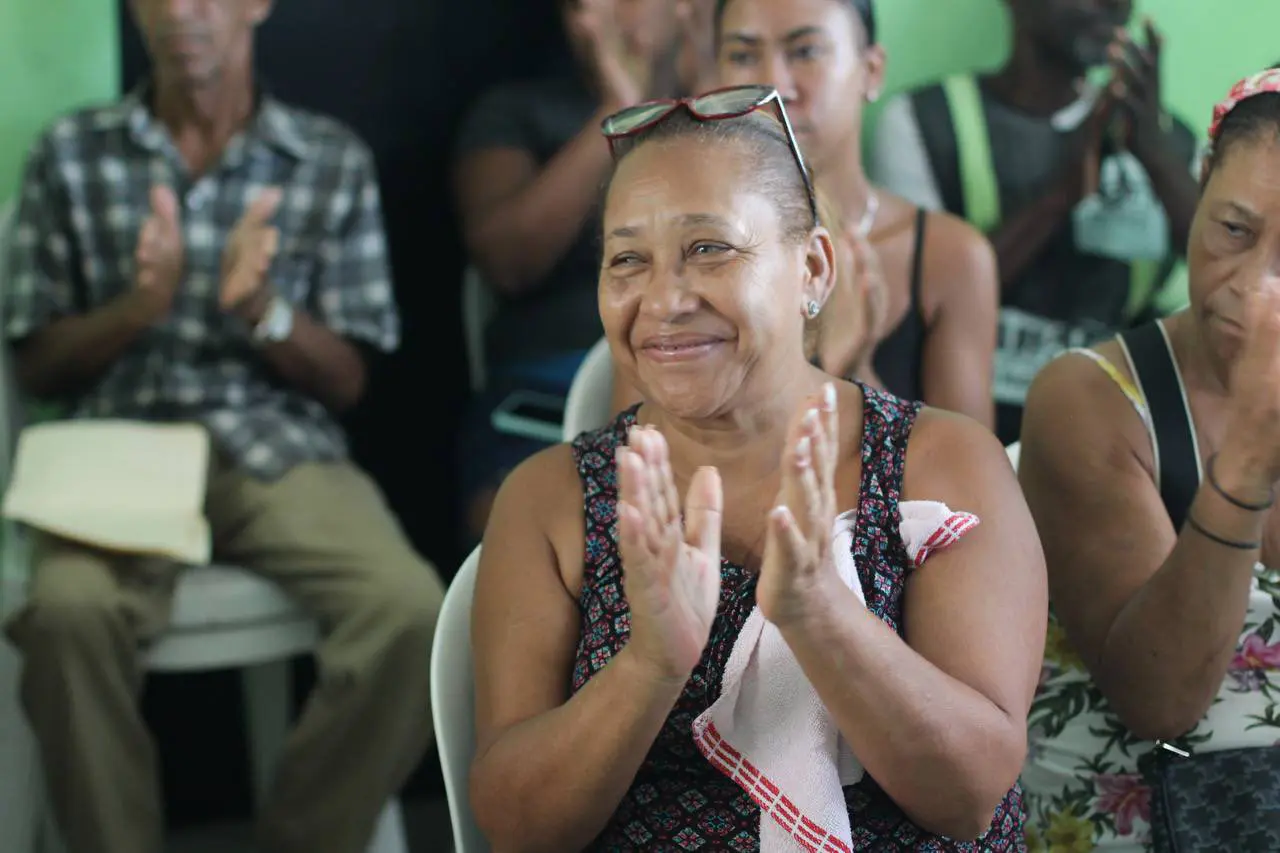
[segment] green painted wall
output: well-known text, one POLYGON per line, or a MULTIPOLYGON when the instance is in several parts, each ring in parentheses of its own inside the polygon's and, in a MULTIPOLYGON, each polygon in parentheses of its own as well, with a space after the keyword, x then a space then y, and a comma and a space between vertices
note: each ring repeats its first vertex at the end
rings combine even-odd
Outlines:
MULTIPOLYGON (((118 91, 117 3, 112 0, 0 0, 0 200, 9 198, 16 184, 23 158, 33 136, 55 115, 77 106, 113 97, 118 91)), ((1212 105, 1236 79, 1280 59, 1280 2, 1270 0, 1139 0, 1140 10, 1153 16, 1166 36, 1165 89, 1174 111, 1202 134, 1212 105)), ((956 70, 998 65, 1005 51, 1007 26, 1003 0, 877 0, 884 41, 890 53, 888 90, 897 91, 956 70)))
MULTIPOLYGON (((1260 0, 1138 0, 1139 14, 1149 14, 1165 37, 1163 72, 1165 97, 1174 112, 1203 136, 1212 108, 1236 80, 1280 60, 1280 1, 1260 0)), ((877 0, 876 6, 889 59, 887 89, 890 93, 934 80, 951 71, 999 66, 1006 54, 1008 26, 1004 0, 877 0)))
POLYGON ((29 145, 40 130, 55 116, 86 103, 112 98, 118 91, 118 13, 116 0, 0 0, 0 202, 9 199, 15 189, 29 145))

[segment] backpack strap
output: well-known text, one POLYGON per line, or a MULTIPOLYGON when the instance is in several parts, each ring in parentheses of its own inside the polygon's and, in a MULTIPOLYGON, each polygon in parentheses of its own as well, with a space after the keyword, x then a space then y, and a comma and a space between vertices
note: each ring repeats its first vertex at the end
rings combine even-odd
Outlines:
POLYGON ((1180 530, 1185 521, 1202 476, 1198 445, 1182 380, 1162 324, 1153 322, 1121 333, 1119 339, 1146 403, 1150 418, 1157 483, 1163 502, 1175 529, 1180 530))
MULTIPOLYGON (((946 77, 940 85, 951 119, 963 206, 963 217, 982 233, 990 233, 1000 224, 1002 215, 998 182, 982 98, 977 78, 969 73, 946 77)), ((1124 316, 1130 322, 1141 321, 1153 315, 1162 316, 1182 306, 1181 288, 1175 286, 1168 294, 1163 286, 1169 279, 1173 264, 1167 261, 1136 260, 1130 263, 1130 288, 1124 316)))
POLYGON ((950 76, 942 81, 941 87, 950 112, 956 143, 956 148, 964 206, 964 218, 978 230, 988 233, 998 226, 1002 217, 999 189, 982 98, 976 77, 968 74, 950 76))

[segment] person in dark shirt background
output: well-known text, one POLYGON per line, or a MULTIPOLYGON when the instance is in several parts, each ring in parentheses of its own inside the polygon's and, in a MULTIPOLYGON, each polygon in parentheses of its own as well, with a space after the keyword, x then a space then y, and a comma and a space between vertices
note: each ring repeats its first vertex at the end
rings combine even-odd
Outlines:
POLYGON ((496 296, 497 309, 485 332, 486 383, 465 420, 460 443, 461 481, 469 539, 479 540, 493 495, 506 472, 549 441, 493 426, 491 413, 514 392, 533 392, 563 398, 585 353, 602 335, 596 296, 599 248, 590 228, 601 186, 610 166, 609 150, 599 136, 600 121, 611 112, 654 95, 676 94, 680 66, 695 69, 697 56, 683 45, 680 34, 691 32, 701 18, 688 0, 678 21, 676 0, 560 0, 560 7, 578 73, 503 84, 478 101, 460 132, 454 184, 466 246, 474 269, 496 296))
POLYGON ((1018 439, 1025 391, 1041 366, 1063 349, 1091 344, 1120 328, 1181 307, 1186 297, 1169 284, 1169 273, 1184 251, 1198 192, 1193 172, 1197 159, 1195 135, 1164 109, 1160 84, 1161 38, 1148 21, 1139 39, 1127 32, 1133 6, 1132 0, 1007 0, 1013 21, 1013 46, 1007 66, 990 76, 959 75, 886 103, 867 164, 873 180, 921 205, 960 214, 989 235, 997 253, 1001 277, 1002 305, 994 384, 998 435, 1007 443, 1018 439), (1104 88, 1089 84, 1088 71, 1110 64, 1112 77, 1104 88))

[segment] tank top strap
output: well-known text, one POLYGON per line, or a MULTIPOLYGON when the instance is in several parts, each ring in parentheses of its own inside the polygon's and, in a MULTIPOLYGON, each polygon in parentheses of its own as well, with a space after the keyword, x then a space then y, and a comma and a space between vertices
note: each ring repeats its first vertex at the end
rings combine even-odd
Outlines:
POLYGON ((616 542, 617 473, 616 468, 616 449, 625 442, 628 429, 634 424, 639 403, 619 415, 610 423, 596 430, 583 433, 572 441, 571 450, 582 485, 584 500, 585 546, 584 587, 598 584, 600 571, 612 566, 615 571, 620 571, 616 542))
POLYGON ((1112 380, 1134 408, 1145 425, 1150 429, 1150 418, 1146 403, 1140 390, 1117 366, 1104 356, 1094 350, 1085 348, 1073 348, 1064 352, 1089 358, 1112 380))
POLYGON ((861 453, 862 468, 858 510, 858 521, 854 539, 854 555, 868 608, 896 631, 901 632, 901 600, 911 563, 899 531, 901 517, 900 506, 908 440, 921 406, 859 383, 864 397, 863 434, 861 453))
POLYGON ((922 207, 917 209, 915 237, 911 275, 910 290, 912 302, 912 309, 918 316, 923 324, 924 320, 922 292, 924 276, 924 257, 926 245, 926 228, 928 220, 928 211, 922 207))

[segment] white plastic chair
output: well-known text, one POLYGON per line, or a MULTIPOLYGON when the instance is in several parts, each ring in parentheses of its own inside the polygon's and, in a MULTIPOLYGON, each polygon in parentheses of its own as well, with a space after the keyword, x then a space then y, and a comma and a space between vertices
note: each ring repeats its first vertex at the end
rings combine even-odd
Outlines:
POLYGON ((467 352, 470 385, 473 393, 483 391, 487 384, 487 371, 485 361, 485 330, 497 307, 497 296, 475 267, 469 265, 463 274, 462 313, 464 340, 467 352))
MULTIPOLYGON (((177 672, 227 668, 242 668, 247 729, 251 747, 255 794, 261 803, 287 736, 291 706, 290 657, 315 649, 319 639, 318 626, 279 587, 247 571, 225 565, 189 568, 181 574, 175 592, 169 630, 151 646, 145 658, 149 671, 177 672)), ((33 739, 19 705, 17 685, 20 660, 15 650, 0 638, 0 788, 0 852, 5 853, 45 853, 62 849, 57 830, 45 803, 43 777, 33 739)), ((23 604, 29 564, 29 546, 18 524, 4 523, 0 568, 0 620, 23 604)), ((22 410, 7 346, 0 343, 0 484, 7 483, 16 437, 22 426, 22 410)), ((392 799, 380 816, 368 853, 408 853, 398 799, 392 799)), ((0 210, 0 258, 4 257, 12 210, 0 210)), ((0 306, 5 291, 0 280, 0 306)))
POLYGON ((610 349, 607 340, 602 338, 590 350, 577 371, 566 399, 563 427, 563 440, 567 442, 576 438, 582 432, 599 428, 608 423, 612 415, 613 371, 610 349))
POLYGON ((490 848, 474 821, 469 802, 469 771, 475 748, 473 675, 470 631, 472 603, 480 551, 478 546, 464 562, 448 588, 438 620, 433 647, 430 676, 434 726, 450 813, 454 842, 454 853, 487 853, 490 848))

